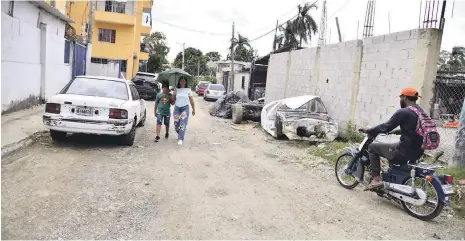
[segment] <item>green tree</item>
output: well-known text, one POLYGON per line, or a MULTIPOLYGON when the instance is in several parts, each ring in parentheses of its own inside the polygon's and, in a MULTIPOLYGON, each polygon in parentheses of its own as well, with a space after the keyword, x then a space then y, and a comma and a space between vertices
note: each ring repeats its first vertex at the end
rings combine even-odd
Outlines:
POLYGON ((441 50, 439 58, 438 65, 439 70, 444 71, 465 71, 465 47, 457 46, 456 46, 452 48, 452 52, 449 52, 445 50, 441 50))
POLYGON ((146 67, 148 72, 155 73, 161 72, 164 70, 163 66, 168 63, 166 58, 169 51, 169 47, 167 47, 166 42, 166 36, 161 32, 155 32, 150 35, 144 38, 142 46, 149 54, 149 59, 146 67))
MULTIPOLYGON (((254 50, 251 46, 248 38, 240 34, 238 34, 238 38, 233 40, 234 42, 234 60, 239 61, 250 62, 253 60, 254 56, 254 50)), ((230 54, 227 55, 227 60, 230 60, 231 58, 230 54)), ((233 48, 233 44, 232 43, 229 49, 233 48)))
POLYGON ((318 30, 317 24, 313 18, 310 14, 310 10, 318 8, 316 3, 306 3, 304 6, 298 5, 298 13, 297 18, 292 21, 294 33, 299 39, 299 45, 301 48, 303 42, 308 43, 311 39, 312 35, 316 34, 318 30))
MULTIPOLYGON (((200 75, 204 75, 209 73, 207 65, 206 66, 207 61, 207 57, 198 49, 191 47, 189 47, 185 49, 185 57, 184 70, 194 76, 200 75)), ((177 68, 182 68, 182 52, 179 52, 176 57, 174 61, 174 66, 177 68)))
POLYGON ((207 57, 207 61, 219 61, 221 59, 221 55, 218 52, 214 51, 212 52, 208 52, 205 56, 207 57))
POLYGON ((295 35, 295 32, 293 24, 291 21, 287 21, 286 24, 279 26, 279 28, 280 34, 276 37, 275 42, 275 48, 278 49, 284 46, 291 45, 294 47, 298 47, 298 41, 295 35))

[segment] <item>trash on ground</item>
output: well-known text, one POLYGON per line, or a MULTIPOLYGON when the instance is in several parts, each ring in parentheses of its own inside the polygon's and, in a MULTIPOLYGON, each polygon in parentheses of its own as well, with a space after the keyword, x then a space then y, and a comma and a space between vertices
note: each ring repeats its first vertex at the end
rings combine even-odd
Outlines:
POLYGON ((332 141, 338 136, 338 125, 328 114, 324 105, 319 96, 304 95, 271 102, 265 105, 261 113, 261 127, 275 138, 283 137, 284 136, 291 140, 327 141, 332 141))
POLYGON ((232 117, 232 109, 231 105, 238 103, 245 103, 249 102, 249 100, 246 94, 243 90, 236 90, 238 91, 233 91, 220 98, 214 103, 210 109, 210 115, 226 119, 231 119, 232 117))

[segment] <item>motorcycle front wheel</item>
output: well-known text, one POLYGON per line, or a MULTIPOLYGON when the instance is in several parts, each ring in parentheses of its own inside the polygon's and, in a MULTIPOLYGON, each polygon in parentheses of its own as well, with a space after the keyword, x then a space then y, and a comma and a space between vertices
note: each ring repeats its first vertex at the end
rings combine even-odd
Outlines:
POLYGON ((347 153, 340 155, 336 162, 335 167, 335 174, 337 179, 341 186, 342 186, 347 189, 352 189, 356 187, 359 183, 353 176, 354 175, 349 175, 345 173, 345 171, 353 157, 354 156, 348 153, 347 153))
MULTIPOLYGON (((421 206, 417 206, 401 201, 401 205, 408 214, 414 217, 423 221, 427 221, 433 219, 439 215, 442 211, 444 204, 439 200, 439 196, 436 190, 433 185, 422 178, 415 178, 415 188, 422 189, 425 193, 427 198, 426 203, 421 206)), ((404 185, 412 186, 412 182, 411 177, 404 182, 404 185)))

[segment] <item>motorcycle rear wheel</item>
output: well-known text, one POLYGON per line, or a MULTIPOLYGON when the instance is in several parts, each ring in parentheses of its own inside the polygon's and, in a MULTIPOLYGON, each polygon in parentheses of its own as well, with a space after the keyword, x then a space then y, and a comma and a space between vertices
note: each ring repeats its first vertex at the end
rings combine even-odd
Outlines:
MULTIPOLYGON (((432 184, 427 182, 422 178, 415 178, 415 188, 419 188, 423 190, 426 194, 427 200, 425 204, 421 206, 415 206, 411 204, 407 203, 403 201, 400 201, 403 208, 408 214, 414 217, 423 221, 427 221, 435 218, 441 213, 444 206, 443 202, 439 201, 439 196, 436 190, 432 184), (431 209, 431 211, 427 213, 423 214, 417 211, 413 209, 417 208, 421 208, 428 205, 435 205, 431 209), (437 196, 430 201, 430 194, 434 194, 437 196)), ((404 185, 411 185, 411 178, 408 178, 404 183, 404 185)))
POLYGON ((346 168, 353 157, 353 155, 349 153, 345 153, 338 157, 338 158, 335 165, 335 172, 336 178, 340 185, 347 189, 352 189, 358 186, 359 182, 351 175, 346 174, 345 171, 346 168), (347 180, 342 180, 345 179, 347 180))

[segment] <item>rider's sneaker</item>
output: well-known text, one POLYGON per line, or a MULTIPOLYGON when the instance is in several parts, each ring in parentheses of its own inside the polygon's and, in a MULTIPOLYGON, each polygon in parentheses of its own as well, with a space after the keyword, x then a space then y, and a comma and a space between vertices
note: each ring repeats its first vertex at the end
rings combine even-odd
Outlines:
POLYGON ((182 140, 178 140, 178 145, 182 145, 183 143, 183 141, 182 140))

